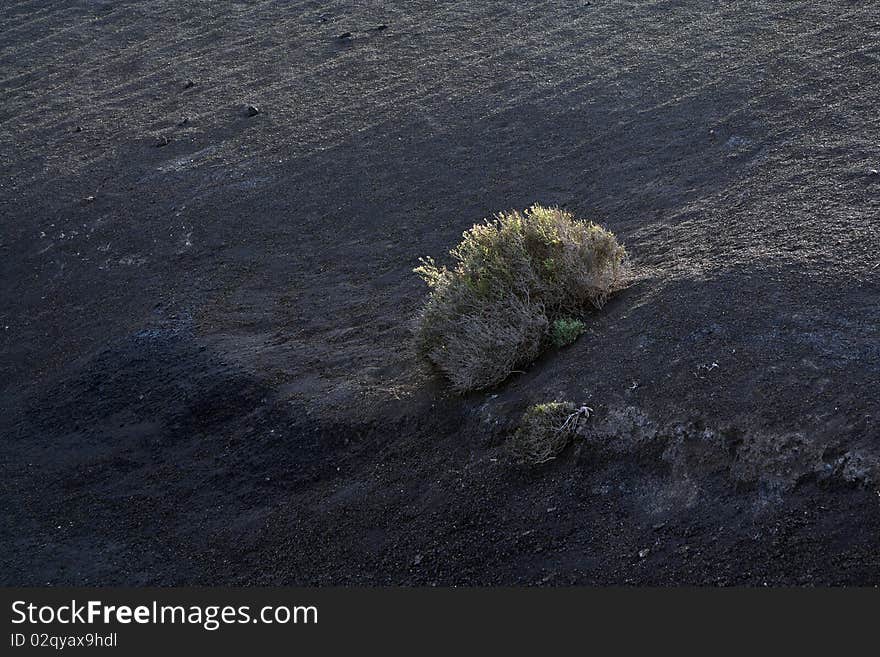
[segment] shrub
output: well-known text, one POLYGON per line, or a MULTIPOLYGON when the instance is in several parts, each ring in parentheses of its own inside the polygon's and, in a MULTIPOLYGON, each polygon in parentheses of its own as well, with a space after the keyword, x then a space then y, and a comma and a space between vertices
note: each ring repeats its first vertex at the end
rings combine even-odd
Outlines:
POLYGON ((550 327, 558 320, 563 320, 561 337, 572 338, 573 327, 565 317, 582 312, 589 305, 601 307, 608 295, 621 285, 626 254, 612 233, 591 222, 576 221, 568 211, 535 205, 523 212, 514 211, 497 215, 493 220, 472 227, 463 234, 463 240, 449 252, 454 262, 451 268, 436 265, 432 258, 423 259, 416 271, 430 287, 430 295, 417 317, 415 334, 418 351, 446 376, 454 390, 462 392, 489 387, 502 382, 510 373, 530 363, 553 338, 550 327))
POLYGON ((559 318, 552 323, 550 337, 554 345, 558 348, 571 344, 585 331, 585 324, 581 320, 570 318, 559 318))
POLYGON ((576 436, 580 420, 589 417, 590 409, 584 406, 579 408, 570 402, 551 402, 532 406, 527 409, 510 443, 510 451, 522 463, 540 464, 551 460, 561 453, 576 436))

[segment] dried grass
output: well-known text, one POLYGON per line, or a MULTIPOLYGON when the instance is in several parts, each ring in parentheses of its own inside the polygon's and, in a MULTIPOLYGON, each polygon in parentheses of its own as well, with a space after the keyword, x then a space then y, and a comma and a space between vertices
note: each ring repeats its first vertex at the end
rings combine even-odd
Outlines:
POLYGON ((523 416, 519 426, 510 443, 510 451, 519 462, 537 465, 550 461, 563 451, 577 436, 581 422, 589 417, 591 410, 584 406, 578 407, 570 402, 551 402, 530 406, 523 416))

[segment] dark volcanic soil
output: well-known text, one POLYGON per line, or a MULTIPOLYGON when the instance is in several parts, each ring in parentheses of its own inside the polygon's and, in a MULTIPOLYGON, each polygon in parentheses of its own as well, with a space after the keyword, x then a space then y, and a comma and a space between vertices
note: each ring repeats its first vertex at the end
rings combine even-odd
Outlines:
POLYGON ((880 259, 880 5, 872 0, 788 1, 368 2, 16 0, 0 14, 0 267, 0 584, 483 584, 880 583, 880 259), (639 278, 594 317, 588 334, 487 394, 454 398, 407 351, 408 324, 426 291, 411 271, 420 255, 442 256, 468 226, 496 211, 535 203, 562 205, 613 229, 635 258, 639 278), (556 398, 595 408, 591 437, 541 469, 509 463, 503 443, 526 406, 556 398))

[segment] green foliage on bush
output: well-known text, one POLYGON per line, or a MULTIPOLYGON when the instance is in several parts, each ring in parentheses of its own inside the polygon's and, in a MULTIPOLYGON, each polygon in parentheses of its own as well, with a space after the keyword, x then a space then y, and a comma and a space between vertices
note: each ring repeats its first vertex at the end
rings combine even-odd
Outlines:
POLYGON ((554 345, 558 348, 571 344, 585 331, 586 325, 580 320, 566 317, 557 319, 552 323, 550 336, 554 345))
MULTIPOLYGON (((436 264, 431 258, 425 258, 415 270, 429 286, 431 292, 416 321, 415 336, 419 352, 445 375, 453 388, 459 393, 489 387, 502 382, 511 372, 529 364, 554 338, 551 328, 556 321, 581 313, 588 306, 601 307, 608 295, 621 285, 626 254, 612 233, 594 223, 575 220, 570 212, 536 205, 522 212, 510 211, 464 232, 462 241, 450 251, 453 262, 450 268, 436 264)), ((571 338, 574 325, 565 324, 560 337, 571 338)))

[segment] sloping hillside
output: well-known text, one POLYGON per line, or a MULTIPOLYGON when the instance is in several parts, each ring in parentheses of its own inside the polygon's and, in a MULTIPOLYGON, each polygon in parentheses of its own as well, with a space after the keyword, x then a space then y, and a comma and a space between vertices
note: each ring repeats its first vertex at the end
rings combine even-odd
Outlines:
POLYGON ((8 2, 0 19, 0 431, 4 443, 0 484, 0 581, 5 584, 680 583, 880 583, 880 259, 880 5, 870 0, 705 2, 701 0, 502 3, 443 2, 31 1, 8 2), (639 279, 593 317, 588 334, 487 394, 453 397, 410 355, 407 327, 426 291, 411 269, 424 254, 440 258, 475 220, 535 202, 561 206, 611 227, 635 258, 639 279), (518 468, 505 458, 504 441, 527 405, 558 398, 594 407, 595 437, 538 470, 518 468))

